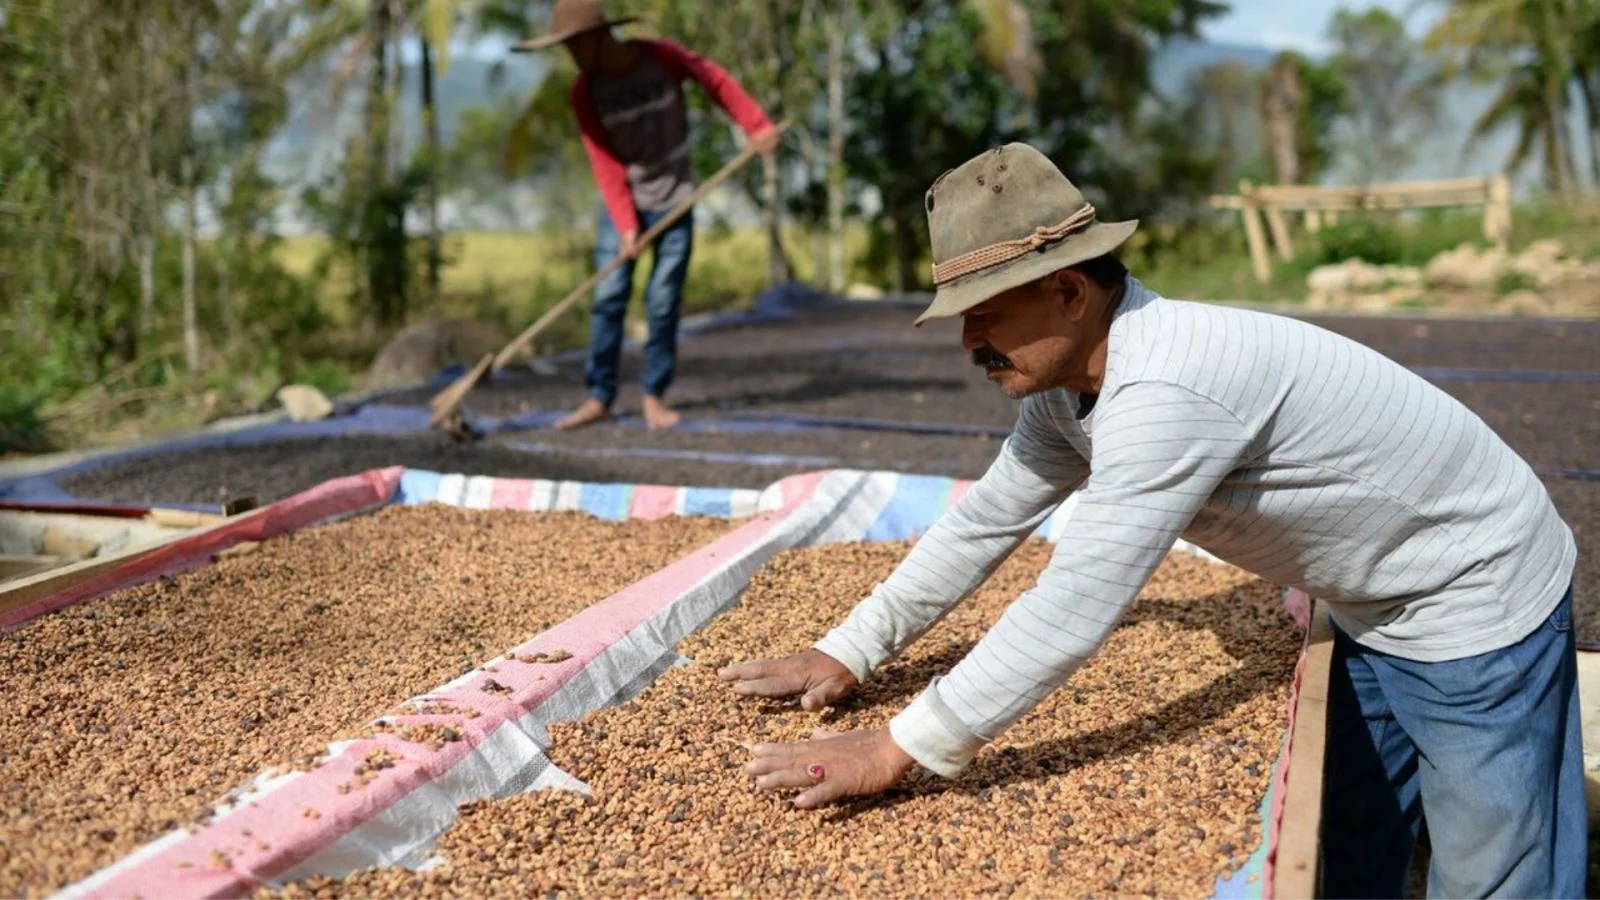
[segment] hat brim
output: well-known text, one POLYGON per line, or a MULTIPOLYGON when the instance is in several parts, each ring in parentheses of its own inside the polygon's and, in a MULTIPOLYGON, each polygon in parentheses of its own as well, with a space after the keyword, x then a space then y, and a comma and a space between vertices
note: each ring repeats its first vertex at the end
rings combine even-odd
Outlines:
POLYGON ((1110 253, 1123 244, 1137 230, 1138 219, 1117 222, 1097 223, 1080 233, 1060 242, 1006 263, 968 275, 937 288, 934 301, 914 322, 918 326, 933 319, 957 316, 1003 292, 1035 281, 1061 269, 1110 253))
POLYGON ((526 39, 515 44, 510 48, 511 52, 527 53, 545 50, 585 33, 639 21, 638 16, 624 16, 616 19, 609 19, 599 24, 583 28, 570 29, 538 37, 526 39))

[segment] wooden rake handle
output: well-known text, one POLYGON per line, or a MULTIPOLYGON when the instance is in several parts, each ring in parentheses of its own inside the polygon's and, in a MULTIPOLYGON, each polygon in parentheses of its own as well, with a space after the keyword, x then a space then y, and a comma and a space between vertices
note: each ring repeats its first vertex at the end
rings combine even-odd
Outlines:
MULTIPOLYGON (((628 261, 621 253, 594 273, 572 292, 548 310, 536 321, 510 342, 494 357, 492 367, 496 372, 505 367, 525 347, 582 298, 592 292, 599 283, 628 261)), ((741 152, 696 188, 694 192, 642 235, 637 245, 641 250, 651 244, 685 215, 710 192, 745 166, 757 153, 753 144, 748 144, 741 152)), ((789 127, 788 122, 780 122, 774 129, 780 134, 789 127)))

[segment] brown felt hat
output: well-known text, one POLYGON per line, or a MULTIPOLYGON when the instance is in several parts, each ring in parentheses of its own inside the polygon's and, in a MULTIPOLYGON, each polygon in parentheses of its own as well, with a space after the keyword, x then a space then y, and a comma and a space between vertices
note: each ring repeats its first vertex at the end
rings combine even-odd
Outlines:
POLYGON ((1025 143, 1012 143, 987 152, 940 176, 925 195, 932 249, 935 299, 915 322, 958 315, 1005 291, 1026 284, 1059 270, 1109 253, 1125 242, 1137 229, 1138 221, 1100 222, 1080 191, 1043 153, 1025 143))
POLYGON ((599 0, 557 0, 551 13, 548 30, 545 35, 527 39, 512 46, 512 52, 529 52, 547 49, 586 32, 637 21, 636 16, 607 17, 599 0))

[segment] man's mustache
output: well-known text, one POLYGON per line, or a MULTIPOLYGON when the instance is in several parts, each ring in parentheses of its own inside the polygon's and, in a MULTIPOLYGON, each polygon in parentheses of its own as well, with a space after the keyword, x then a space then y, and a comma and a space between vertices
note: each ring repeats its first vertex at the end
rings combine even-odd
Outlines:
POLYGON ((974 365, 987 370, 1008 369, 1013 368, 1012 362, 1004 355, 988 346, 984 346, 972 351, 972 361, 974 365))

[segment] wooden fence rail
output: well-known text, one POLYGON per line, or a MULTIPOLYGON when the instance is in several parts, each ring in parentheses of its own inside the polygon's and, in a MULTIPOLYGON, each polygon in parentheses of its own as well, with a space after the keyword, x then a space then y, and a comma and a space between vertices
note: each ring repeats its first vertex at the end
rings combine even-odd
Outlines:
POLYGON ((1512 219, 1510 181, 1504 173, 1490 178, 1471 178, 1379 184, 1363 186, 1255 185, 1247 180, 1240 181, 1240 194, 1210 197, 1213 208, 1240 212, 1255 273, 1262 284, 1271 281, 1272 263, 1267 243, 1267 232, 1279 257, 1286 262, 1294 257, 1295 249, 1286 213, 1301 213, 1307 233, 1316 234, 1325 222, 1335 223, 1340 213, 1452 207, 1483 207, 1483 233, 1486 240, 1504 250, 1509 248, 1512 219))

